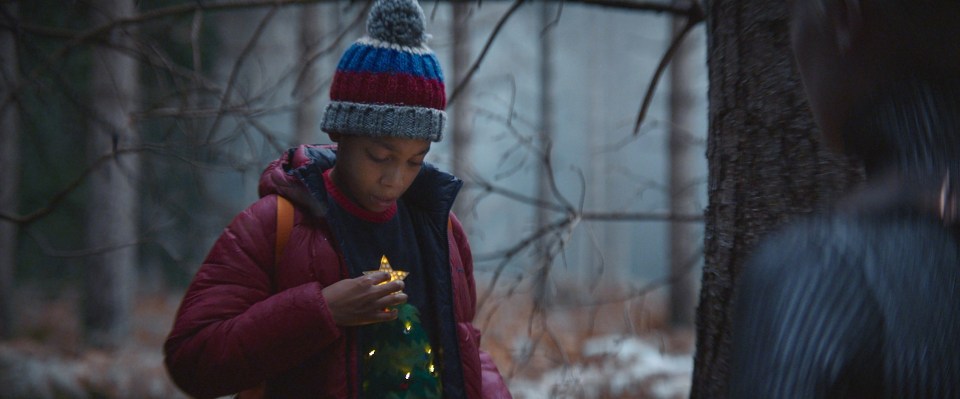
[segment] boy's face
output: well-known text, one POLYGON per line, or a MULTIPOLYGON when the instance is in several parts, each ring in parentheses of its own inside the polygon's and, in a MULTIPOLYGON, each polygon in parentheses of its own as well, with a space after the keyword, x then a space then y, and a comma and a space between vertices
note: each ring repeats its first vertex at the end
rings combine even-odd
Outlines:
POLYGON ((384 137, 375 138, 363 136, 342 135, 339 140, 339 148, 336 164, 331 174, 337 185, 361 207, 371 212, 382 212, 391 207, 408 188, 420 171, 425 157, 430 148, 430 142, 425 140, 384 137))

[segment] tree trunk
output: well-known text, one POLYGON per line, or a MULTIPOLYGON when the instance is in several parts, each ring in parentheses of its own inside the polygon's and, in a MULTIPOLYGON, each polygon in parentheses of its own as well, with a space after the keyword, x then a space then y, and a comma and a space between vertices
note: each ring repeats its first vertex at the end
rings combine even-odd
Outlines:
POLYGON ((294 144, 315 143, 319 132, 317 95, 319 86, 317 68, 317 63, 310 65, 306 64, 313 53, 317 50, 321 37, 319 11, 320 5, 314 4, 302 5, 300 16, 299 46, 301 63, 305 69, 303 73, 301 86, 296 88, 296 111, 294 144))
MULTIPOLYGON (((452 110, 452 132, 451 136, 452 158, 451 163, 453 175, 462 178, 468 175, 471 163, 470 156, 470 124, 472 120, 470 98, 468 87, 463 87, 452 110)), ((452 55, 453 79, 451 83, 455 84, 460 83, 470 67, 471 61, 471 36, 469 30, 469 14, 472 3, 468 2, 455 2, 452 6, 452 24, 453 48, 452 55)), ((472 213, 473 202, 464 189, 454 205, 454 213, 464 218, 472 213)))
MULTIPOLYGON (((87 342, 93 346, 109 348, 121 345, 128 338, 136 280, 138 225, 139 216, 138 201, 139 157, 135 154, 117 152, 137 147, 138 141, 136 127, 130 118, 138 105, 138 66, 136 60, 117 48, 129 48, 134 45, 129 28, 115 28, 106 36, 107 44, 94 47, 91 57, 92 114, 89 128, 88 153, 91 160, 107 155, 113 156, 90 176, 90 197, 88 207, 87 234, 89 247, 101 249, 88 258, 85 287, 84 320, 87 342)), ((129 18, 135 14, 135 0, 98 0, 92 2, 91 12, 94 25, 98 26, 120 18, 129 18)))
POLYGON ((853 164, 826 153, 809 113, 790 51, 786 1, 746 0, 735 2, 708 2, 709 123, 707 156, 709 172, 705 235, 705 261, 697 320, 697 347, 691 398, 725 398, 728 376, 733 290, 741 265, 759 238, 782 224, 790 217, 815 211, 836 198, 840 191, 861 179, 862 173, 853 164))
MULTIPOLYGON (((607 121, 609 104, 604 101, 609 95, 604 73, 586 73, 582 78, 586 81, 588 105, 588 111, 584 131, 588 133, 584 146, 588 155, 585 204, 585 209, 610 209, 609 198, 621 188, 615 184, 610 184, 612 165, 617 163, 608 147, 611 140, 607 121)), ((600 281, 605 280, 615 283, 621 281, 628 271, 628 265, 610 265, 606 260, 608 255, 619 249, 619 242, 610 238, 617 236, 615 223, 596 223, 589 229, 582 225, 583 236, 580 240, 580 279, 592 288, 600 281)), ((585 22, 584 35, 593 38, 609 37, 618 31, 609 14, 603 13, 589 13, 585 22)), ((597 40, 594 44, 587 47, 583 55, 586 59, 601 60, 612 52, 615 45, 606 40, 597 40)))
MULTIPOLYGON (((542 1, 540 11, 541 20, 540 51, 539 77, 540 83, 540 106, 539 125, 537 143, 540 150, 546 153, 550 151, 552 136, 554 129, 553 123, 554 105, 551 88, 553 83, 554 68, 552 59, 554 43, 554 28, 550 26, 556 13, 555 9, 557 5, 547 1, 542 1)), ((549 253, 548 236, 538 240, 537 257, 539 263, 534 282, 535 287, 534 298, 535 302, 539 304, 548 299, 549 274, 553 259, 549 253)), ((553 171, 549 169, 549 165, 538 161, 534 166, 536 170, 536 198, 541 202, 551 202, 550 175, 553 171)), ((535 209, 535 228, 539 230, 549 224, 549 210, 541 206, 535 209)))
MULTIPOLYGON (((12 215, 18 214, 20 174, 19 121, 18 101, 9 101, 0 106, 0 170, 0 212, 12 215)), ((14 321, 13 308, 13 281, 16 262, 18 226, 14 223, 0 220, 0 339, 12 338, 14 321)), ((12 30, 2 29, 0 33, 0 99, 6 99, 17 86, 19 73, 16 41, 12 30)), ((18 17, 17 3, 0 4, 0 17, 12 19, 18 17)))
MULTIPOLYGON (((688 127, 695 125, 693 81, 696 73, 694 44, 689 35, 677 49, 670 68, 670 93, 669 97, 670 127, 668 142, 668 177, 667 187, 671 214, 695 214, 702 211, 696 207, 695 183, 692 168, 695 162, 690 148, 693 141, 693 136, 688 127)), ((693 326, 695 316, 696 282, 688 264, 698 247, 695 243, 697 228, 693 224, 673 222, 668 225, 669 252, 668 257, 671 280, 669 298, 670 326, 677 328, 689 328, 693 326)), ((687 18, 677 16, 672 18, 671 28, 672 35, 677 35, 686 24, 687 18)), ((687 3, 687 1, 677 1, 674 3, 687 3)))

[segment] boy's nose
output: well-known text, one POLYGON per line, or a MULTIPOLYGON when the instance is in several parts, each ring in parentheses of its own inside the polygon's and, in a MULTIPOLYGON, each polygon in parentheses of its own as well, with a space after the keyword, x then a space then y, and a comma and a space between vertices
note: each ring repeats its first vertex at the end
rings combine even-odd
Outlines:
POLYGON ((401 171, 397 168, 388 168, 381 177, 381 184, 388 187, 392 187, 397 186, 401 184, 402 176, 401 171))

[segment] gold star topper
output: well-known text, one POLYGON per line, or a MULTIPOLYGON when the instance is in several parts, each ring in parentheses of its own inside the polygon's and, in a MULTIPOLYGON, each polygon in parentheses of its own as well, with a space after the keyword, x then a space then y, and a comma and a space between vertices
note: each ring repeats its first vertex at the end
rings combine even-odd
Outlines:
POLYGON ((379 272, 385 272, 389 274, 391 279, 377 285, 380 285, 397 280, 403 280, 410 273, 406 271, 397 270, 393 270, 386 256, 383 254, 380 263, 380 267, 378 270, 370 271, 364 271, 363 274, 367 275, 379 272))

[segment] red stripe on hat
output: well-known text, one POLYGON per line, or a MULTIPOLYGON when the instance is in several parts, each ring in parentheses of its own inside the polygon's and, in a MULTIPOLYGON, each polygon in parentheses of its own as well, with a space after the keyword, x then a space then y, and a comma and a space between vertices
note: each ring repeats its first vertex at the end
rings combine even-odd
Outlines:
POLYGON ((443 110, 446 106, 445 89, 443 82, 403 73, 383 73, 355 72, 339 70, 335 74, 330 93, 331 100, 364 103, 394 105, 420 106, 443 110))

